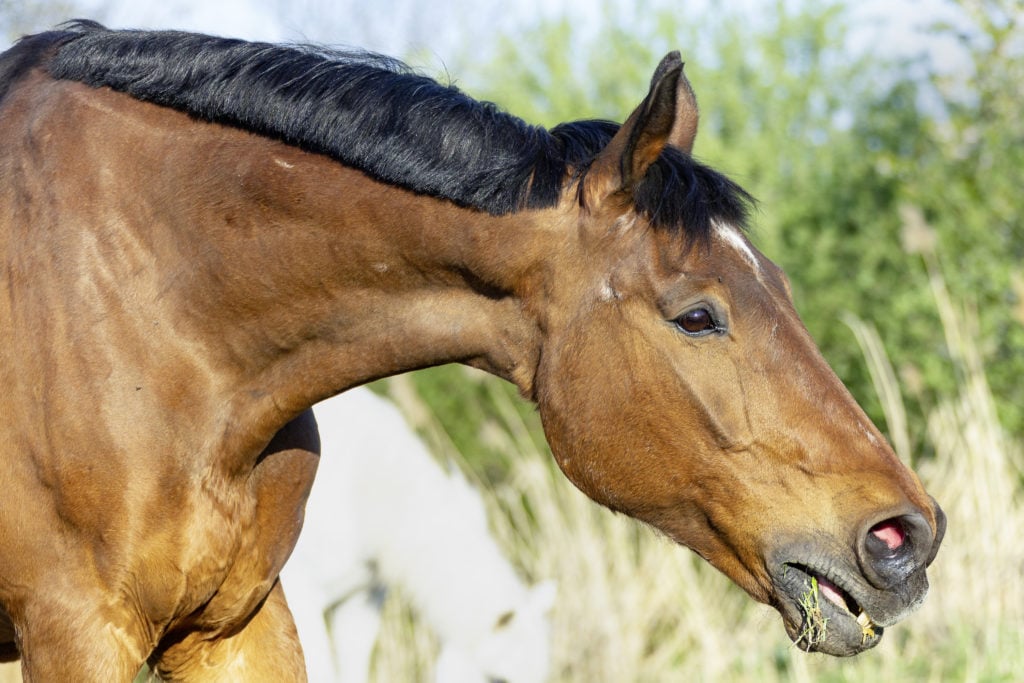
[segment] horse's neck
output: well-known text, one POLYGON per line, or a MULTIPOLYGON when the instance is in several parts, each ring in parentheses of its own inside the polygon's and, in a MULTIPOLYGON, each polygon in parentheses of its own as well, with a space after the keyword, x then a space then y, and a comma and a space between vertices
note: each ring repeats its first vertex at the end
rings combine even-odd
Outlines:
MULTIPOLYGON (((34 125, 50 131, 47 155, 76 162, 57 166, 38 185, 60 190, 40 203, 51 215, 76 217, 52 221, 45 242, 35 234, 22 235, 21 243, 83 254, 104 253, 109 259, 84 262, 75 282, 131 283, 132 293, 119 298, 120 316, 138 326, 140 334, 186 361, 205 386, 179 402, 193 405, 210 430, 197 437, 206 449, 231 455, 219 462, 231 471, 245 472, 272 435, 301 410, 338 391, 381 376, 452 361, 467 362, 509 379, 530 395, 539 352, 538 305, 524 305, 523 293, 543 290, 525 274, 545 273, 539 265, 552 248, 544 239, 565 228, 547 212, 496 218, 389 186, 323 157, 228 127, 199 123, 184 114, 72 82, 53 83, 40 74, 18 87, 50 101, 34 125)), ((141 343, 138 358, 119 357, 120 364, 146 364, 141 343)))
MULTIPOLYGON (((530 392, 537 351, 537 321, 525 314, 520 295, 529 287, 523 280, 546 250, 538 241, 543 232, 533 230, 534 220, 524 216, 497 218, 381 184, 327 159, 259 140, 245 159, 237 159, 224 173, 234 178, 231 195, 220 194, 213 221, 223 223, 230 212, 238 225, 233 234, 221 229, 213 235, 225 256, 208 275, 219 295, 214 306, 251 316, 224 333, 237 336, 249 359, 268 364, 260 379, 262 386, 291 395, 278 399, 304 405, 368 380, 416 368, 457 361, 470 363, 517 383, 526 393, 530 392)), ((196 201, 197 222, 210 221, 210 201, 196 201)))
POLYGON ((109 190, 115 201, 108 223, 144 233, 161 251, 151 259, 164 269, 156 286, 176 317, 175 339, 187 339, 215 378, 228 414, 220 422, 251 426, 223 448, 250 455, 286 421, 306 407, 345 388, 402 371, 454 361, 469 363, 512 381, 529 395, 539 352, 538 324, 519 296, 530 286, 523 278, 550 249, 536 239, 551 231, 536 231, 538 214, 497 218, 383 184, 327 158, 229 128, 197 123, 177 112, 135 101, 120 94, 61 84, 75 93, 76 107, 119 111, 121 118, 81 116, 108 145, 101 158, 81 160, 105 168, 104 176, 123 179, 109 190))

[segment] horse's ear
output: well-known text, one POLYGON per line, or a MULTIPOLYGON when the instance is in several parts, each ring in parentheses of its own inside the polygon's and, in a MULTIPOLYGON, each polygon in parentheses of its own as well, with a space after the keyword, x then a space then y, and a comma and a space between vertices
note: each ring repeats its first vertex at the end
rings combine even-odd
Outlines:
POLYGON ((683 65, 680 61, 679 73, 676 90, 676 116, 669 136, 668 143, 689 155, 692 151, 697 132, 699 119, 699 110, 695 94, 690 83, 683 72, 683 65))
POLYGON ((689 154, 692 149, 698 122, 698 107, 692 88, 683 73, 683 65, 679 53, 674 51, 663 57, 652 78, 649 92, 641 104, 630 116, 606 147, 597 155, 586 176, 585 195, 587 201, 600 203, 607 196, 624 191, 631 192, 634 186, 642 180, 648 169, 657 159, 666 145, 672 145, 689 154))

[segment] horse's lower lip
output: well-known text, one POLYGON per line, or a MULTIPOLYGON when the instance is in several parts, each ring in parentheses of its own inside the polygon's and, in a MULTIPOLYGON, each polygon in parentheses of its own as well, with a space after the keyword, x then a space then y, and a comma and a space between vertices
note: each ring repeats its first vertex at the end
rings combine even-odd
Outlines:
POLYGON ((818 572, 803 565, 786 565, 781 573, 783 578, 778 586, 782 595, 779 607, 789 634, 795 645, 802 649, 840 656, 853 655, 873 647, 880 642, 884 629, 876 625, 847 591, 818 572))

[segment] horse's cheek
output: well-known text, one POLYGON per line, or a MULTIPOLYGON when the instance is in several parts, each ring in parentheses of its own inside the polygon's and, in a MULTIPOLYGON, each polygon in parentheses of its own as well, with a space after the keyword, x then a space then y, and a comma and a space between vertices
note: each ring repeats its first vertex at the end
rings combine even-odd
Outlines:
POLYGON ((751 416, 751 392, 757 382, 750 382, 744 375, 740 362, 727 352, 718 349, 695 359, 688 371, 680 368, 677 375, 684 386, 690 403, 696 406, 705 430, 714 437, 714 444, 720 451, 735 451, 749 447, 754 438, 751 416))
POLYGON ((672 431, 691 431, 687 411, 680 406, 680 424, 658 420, 660 402, 676 398, 668 395, 663 382, 640 381, 640 377, 651 377, 640 366, 648 361, 638 356, 621 354, 623 341, 610 327, 599 333, 593 332, 598 320, 592 320, 590 328, 568 336, 569 340, 559 353, 549 356, 540 373, 539 408, 546 435, 556 460, 565 475, 590 498, 608 507, 634 515, 639 507, 657 507, 670 504, 669 480, 652 475, 652 471, 665 471, 666 460, 678 460, 686 455, 674 449, 672 431))

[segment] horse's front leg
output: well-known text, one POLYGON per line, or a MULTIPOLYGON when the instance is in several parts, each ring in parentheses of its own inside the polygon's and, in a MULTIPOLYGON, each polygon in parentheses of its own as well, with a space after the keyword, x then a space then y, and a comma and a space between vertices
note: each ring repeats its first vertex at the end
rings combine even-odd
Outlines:
MULTIPOLYGON (((129 683, 139 672, 151 645, 131 610, 114 608, 111 594, 101 588, 62 577, 61 581, 45 586, 16 610, 17 645, 21 655, 22 676, 25 683, 47 683, 55 681, 73 681, 85 683, 129 683)), ((74 562, 73 558, 64 558, 64 562, 74 562)))

